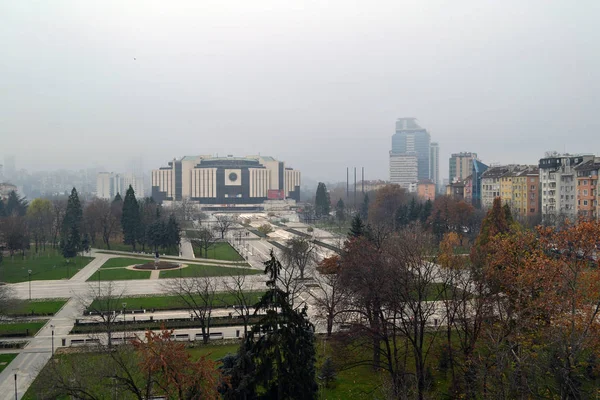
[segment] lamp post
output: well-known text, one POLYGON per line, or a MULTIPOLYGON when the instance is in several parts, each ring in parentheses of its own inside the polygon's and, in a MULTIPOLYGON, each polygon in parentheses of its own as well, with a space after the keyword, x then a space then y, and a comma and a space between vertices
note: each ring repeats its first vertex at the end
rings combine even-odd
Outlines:
POLYGON ((14 373, 14 384, 15 396, 15 400, 18 400, 17 383, 17 376, 19 369, 17 368, 15 368, 13 369, 14 373))
POLYGON ((31 302, 31 276, 32 270, 28 270, 29 289, 29 299, 31 302))
POLYGON ((51 353, 53 358, 54 352, 54 330, 55 326, 54 325, 50 325, 50 326, 52 330, 52 351, 51 353))
POLYGON ((125 302, 122 303, 123 325, 123 342, 125 345, 125 324, 126 320, 125 313, 127 303, 125 302))

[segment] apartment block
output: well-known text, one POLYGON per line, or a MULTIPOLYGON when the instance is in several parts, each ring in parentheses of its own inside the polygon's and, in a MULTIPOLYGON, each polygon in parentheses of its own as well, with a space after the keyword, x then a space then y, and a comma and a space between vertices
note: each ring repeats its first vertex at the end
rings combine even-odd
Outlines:
POLYGON ((461 152, 452 154, 449 160, 449 181, 452 182, 456 180, 463 180, 472 174, 472 169, 473 161, 478 158, 476 153, 466 152, 461 152))
POLYGON ((538 216, 540 211, 539 180, 539 168, 535 166, 530 166, 524 170, 515 173, 512 179, 512 183, 511 194, 512 192, 511 209, 515 217, 519 216, 527 218, 538 216))
POLYGON ((598 178, 600 167, 600 158, 595 158, 597 159, 585 162, 576 167, 577 175, 577 203, 576 205, 578 217, 586 219, 599 219, 599 202, 597 184, 598 186, 598 178))
POLYGON ((539 160, 541 193, 541 202, 542 222, 550 224, 559 224, 567 220, 574 221, 577 217, 577 172, 576 167, 584 163, 595 160, 593 155, 576 155, 551 153, 539 160))

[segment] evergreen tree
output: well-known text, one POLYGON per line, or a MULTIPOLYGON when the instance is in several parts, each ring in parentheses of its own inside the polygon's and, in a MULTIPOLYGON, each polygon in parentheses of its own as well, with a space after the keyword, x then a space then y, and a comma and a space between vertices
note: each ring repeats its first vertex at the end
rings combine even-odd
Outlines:
POLYGON ((77 191, 74 187, 67 201, 67 205, 61 228, 61 238, 60 245, 62 253, 65 258, 71 258, 76 256, 78 252, 82 251, 82 239, 81 232, 82 228, 83 212, 81 204, 79 200, 77 191))
POLYGON ((416 201, 417 200, 413 197, 408 207, 408 218, 410 222, 414 222, 419 220, 421 213, 422 205, 416 201))
POLYGON ((25 216, 27 210, 28 204, 24 197, 19 197, 15 191, 11 191, 8 196, 4 211, 6 216, 10 216, 14 215, 21 216, 25 216))
POLYGON ((136 243, 139 241, 141 222, 139 205, 135 197, 134 191, 131 185, 130 185, 127 191, 123 204, 121 219, 121 223, 124 239, 123 238, 124 244, 131 245, 134 251, 136 250, 136 243))
POLYGON ((0 218, 6 216, 5 207, 5 205, 3 199, 0 198, 0 218))
POLYGON ((366 221, 368 220, 369 202, 369 198, 368 194, 365 193, 362 205, 361 206, 360 215, 363 220, 366 221))
POLYGON ((429 218, 431 214, 433 209, 433 204, 432 202, 429 198, 424 204, 421 210, 420 220, 424 225, 429 218))
POLYGON ((337 203, 336 206, 336 217, 338 221, 343 222, 345 219, 346 214, 345 209, 345 205, 342 199, 340 198, 337 203))
POLYGON ((315 202, 315 212, 317 217, 325 216, 325 217, 329 216, 331 209, 331 203, 329 195, 326 186, 323 182, 319 182, 316 193, 315 202))
POLYGON ((180 228, 174 214, 171 214, 168 221, 166 225, 166 233, 165 231, 166 239, 166 247, 175 248, 179 247, 180 243, 180 228))
POLYGON ((280 272, 282 267, 271 251, 270 260, 265 262, 265 273, 269 275, 266 292, 255 307, 255 314, 260 315, 260 319, 252 328, 245 340, 232 373, 232 392, 237 392, 237 398, 282 399, 316 399, 317 391, 315 368, 314 326, 308 320, 306 306, 299 311, 291 306, 288 293, 277 287, 280 272))
POLYGON ((351 227, 348 236, 349 239, 353 238, 357 238, 361 236, 365 235, 366 228, 362 221, 360 214, 356 213, 351 222, 351 227))
POLYGON ((409 207, 406 205, 402 205, 397 209, 395 214, 396 224, 395 223, 396 229, 399 229, 406 226, 411 222, 410 218, 410 214, 409 207))
POLYGON ((500 197, 496 197, 493 202, 492 208, 488 211, 486 216, 483 220, 480 232, 471 251, 471 260, 473 264, 480 267, 484 264, 486 259, 489 255, 488 244, 494 236, 510 232, 513 222, 509 206, 502 206, 500 197))
POLYGON ((321 370, 320 368, 319 378, 324 381, 326 388, 329 388, 331 383, 336 379, 336 373, 335 368, 332 361, 330 357, 327 357, 322 365, 321 370))

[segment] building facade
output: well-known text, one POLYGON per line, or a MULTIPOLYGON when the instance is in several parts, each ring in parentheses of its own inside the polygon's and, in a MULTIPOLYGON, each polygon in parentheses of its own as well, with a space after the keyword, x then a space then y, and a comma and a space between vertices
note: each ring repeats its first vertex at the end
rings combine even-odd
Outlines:
POLYGON ((436 142, 432 142, 430 145, 430 179, 436 187, 436 189, 438 192, 441 185, 439 174, 439 144, 436 142))
POLYGON ((416 118, 399 118, 396 122, 396 128, 395 133, 392 137, 392 145, 391 154, 397 155, 400 154, 414 154, 417 158, 417 180, 427 179, 431 179, 430 170, 431 140, 428 131, 416 124, 416 118))
POLYGON ((576 167, 577 175, 577 201, 576 205, 577 209, 577 214, 579 218, 588 219, 593 219, 597 220, 599 216, 598 192, 597 187, 600 168, 600 158, 595 158, 597 159, 585 162, 576 167))
POLYGON ((456 180, 463 180, 467 178, 472 172, 473 160, 477 160, 477 154, 469 152, 461 152, 452 154, 449 160, 449 181, 452 182, 456 180))
POLYGON ((299 202, 301 178, 300 171, 286 167, 284 162, 266 156, 228 157, 201 156, 188 156, 169 162, 167 166, 152 171, 152 197, 159 203, 165 200, 174 201, 180 201, 185 198, 204 204, 221 204, 225 205, 246 204, 259 204, 267 200, 276 200, 293 199, 299 202))
POLYGON ((481 207, 484 209, 488 209, 492 207, 494 199, 501 196, 502 188, 502 177, 510 172, 509 166, 496 166, 488 168, 482 175, 481 182, 481 207))
POLYGON ((422 180, 417 183, 417 194, 420 199, 424 201, 431 200, 429 201, 434 201, 436 196, 437 188, 435 184, 432 180, 422 180))
POLYGON ((405 153, 396 153, 390 152, 390 182, 393 184, 397 184, 406 189, 408 189, 410 184, 418 181, 418 158, 417 154, 413 152, 405 153))
POLYGON ((576 167, 586 162, 594 159, 594 155, 574 155, 566 154, 562 155, 554 153, 547 156, 539 160, 541 194, 541 204, 542 222, 550 224, 560 224, 566 220, 575 221, 577 217, 577 199, 576 195, 577 183, 577 174, 576 167))
POLYGON ((522 170, 517 172, 512 175, 512 183, 511 192, 512 196, 510 204, 512 213, 516 217, 530 218, 538 216, 540 212, 539 179, 539 168, 536 166, 530 166, 522 170))
POLYGON ((96 189, 96 197, 111 200, 119 193, 123 198, 130 185, 134 190, 135 196, 139 199, 145 197, 143 185, 143 180, 130 173, 125 174, 121 174, 109 172, 100 172, 97 174, 96 189))
POLYGON ((472 164, 471 183, 471 204, 477 208, 481 208, 481 202, 482 194, 481 196, 482 186, 482 177, 489 167, 487 165, 476 159, 474 159, 472 164))

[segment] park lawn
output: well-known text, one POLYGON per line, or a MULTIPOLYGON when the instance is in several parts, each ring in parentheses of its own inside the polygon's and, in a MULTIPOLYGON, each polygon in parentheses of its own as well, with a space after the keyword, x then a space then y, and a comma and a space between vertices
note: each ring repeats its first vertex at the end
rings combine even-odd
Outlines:
MULTIPOLYGON (((179 296, 138 296, 134 297, 122 297, 119 301, 127 303, 127 309, 133 310, 140 309, 169 310, 185 309, 188 308, 182 301, 179 296)), ((214 307, 226 307, 236 305, 238 303, 233 295, 225 292, 217 292, 213 303, 214 307)), ((257 302, 264 293, 263 291, 257 291, 255 292, 246 292, 249 297, 251 303, 257 302)), ((98 305, 95 299, 90 308, 97 309, 98 305)))
POLYGON ((144 264, 151 261, 147 259, 135 258, 128 258, 118 257, 116 258, 111 258, 106 261, 100 268, 102 269, 107 268, 122 268, 138 264, 144 264))
POLYGON ((28 301, 26 300, 21 302, 12 310, 7 312, 7 315, 53 315, 61 309, 68 300, 66 299, 57 299, 53 300, 36 300, 28 301))
POLYGON ((203 249, 199 246, 195 244, 192 244, 195 257, 198 258, 205 258, 218 260, 231 261, 244 261, 243 257, 227 242, 217 242, 212 245, 209 249, 207 253, 207 257, 205 257, 203 249))
POLYGON ((1 372, 6 368, 7 368, 10 363, 13 359, 17 357, 18 353, 8 353, 4 354, 0 354, 0 372, 1 372))
POLYGON ((0 334, 16 333, 28 331, 28 336, 34 336, 48 321, 35 321, 37 322, 17 323, 4 323, 0 324, 0 334))
POLYGON ((95 272, 87 281, 89 282, 94 281, 105 281, 128 280, 145 279, 149 279, 151 275, 151 271, 131 270, 124 268, 120 268, 116 269, 100 269, 95 272))
POLYGON ((264 273, 262 271, 248 268, 224 267, 209 265, 199 265, 189 264, 188 267, 182 269, 161 271, 159 277, 160 279, 169 278, 189 277, 208 276, 228 276, 242 274, 251 275, 264 273))
POLYGON ((28 270, 32 271, 31 276, 31 280, 52 280, 69 279, 90 262, 94 258, 78 256, 67 262, 61 254, 55 251, 49 251, 36 257, 33 252, 27 252, 24 260, 20 255, 15 255, 13 258, 5 256, 0 267, 0 281, 10 283, 29 281, 28 270))

